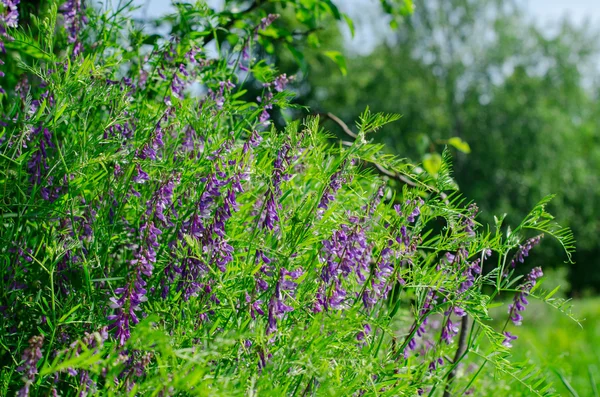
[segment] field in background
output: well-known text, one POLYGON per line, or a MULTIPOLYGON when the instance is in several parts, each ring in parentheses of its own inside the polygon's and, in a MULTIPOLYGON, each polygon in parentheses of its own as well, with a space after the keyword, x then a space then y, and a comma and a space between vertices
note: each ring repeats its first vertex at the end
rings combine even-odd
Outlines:
POLYGON ((511 327, 510 331, 518 335, 519 339, 513 343, 514 362, 527 361, 540 367, 549 369, 551 380, 557 392, 564 396, 600 397, 600 298, 573 300, 573 313, 575 317, 581 320, 581 327, 566 315, 547 305, 532 299, 524 314, 524 321, 521 327, 511 327))

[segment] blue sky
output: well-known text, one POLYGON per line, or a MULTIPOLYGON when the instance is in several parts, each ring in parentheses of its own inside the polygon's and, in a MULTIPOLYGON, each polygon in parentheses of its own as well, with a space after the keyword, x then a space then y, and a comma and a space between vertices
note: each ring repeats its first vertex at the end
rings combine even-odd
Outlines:
POLYGON ((528 8, 533 16, 540 22, 552 21, 560 18, 564 15, 568 15, 573 20, 579 22, 585 20, 587 16, 593 21, 600 21, 600 0, 529 0, 528 8))

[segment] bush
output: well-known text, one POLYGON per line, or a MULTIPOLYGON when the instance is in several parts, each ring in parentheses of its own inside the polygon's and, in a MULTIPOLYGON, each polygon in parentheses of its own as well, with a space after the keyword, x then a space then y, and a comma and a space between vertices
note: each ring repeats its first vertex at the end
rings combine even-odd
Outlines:
MULTIPOLYGON (((290 79, 254 55, 258 47, 278 38, 268 34, 276 16, 251 7, 246 13, 216 12, 204 6, 181 6, 176 23, 188 26, 169 40, 130 28, 133 20, 120 14, 99 14, 75 1, 51 5, 47 13, 30 27, 31 34, 17 29, 5 13, 14 13, 10 1, 4 1, 8 70, 21 70, 7 76, 2 106, 6 121, 0 136, 2 199, 1 297, 2 395, 17 394, 270 395, 383 395, 450 394, 494 387, 478 381, 479 369, 489 365, 540 395, 552 390, 541 374, 510 365, 511 322, 520 325, 528 296, 538 297, 558 307, 563 303, 538 292, 539 267, 525 278, 512 277, 514 267, 523 261, 541 236, 524 239, 530 231, 558 237, 569 253, 573 246, 569 230, 556 226, 545 211, 546 197, 517 228, 482 227, 476 222, 477 207, 461 198, 454 188, 447 153, 436 179, 427 179, 411 165, 381 153, 381 146, 368 142, 370 134, 399 116, 364 113, 357 124, 357 139, 341 145, 320 129, 317 117, 289 124, 279 132, 269 122, 270 110, 289 108, 293 94, 285 89, 290 79), (497 297, 514 297, 505 326, 495 329, 487 312, 497 297), (254 101, 243 100, 245 79, 250 75, 262 83, 262 95, 254 101), (406 185, 398 192, 366 164, 374 164, 406 185), (209 43, 218 44, 212 56, 209 43)), ((306 11, 315 16, 331 3, 323 0, 306 11)))

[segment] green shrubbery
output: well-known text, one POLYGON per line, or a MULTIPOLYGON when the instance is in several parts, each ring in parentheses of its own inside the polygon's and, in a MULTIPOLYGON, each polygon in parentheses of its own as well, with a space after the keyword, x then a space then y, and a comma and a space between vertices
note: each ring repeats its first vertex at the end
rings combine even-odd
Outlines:
MULTIPOLYGON (((539 396, 552 390, 543 373, 510 365, 510 347, 528 298, 536 296, 558 307, 563 303, 539 292, 539 267, 524 278, 511 276, 542 235, 557 237, 569 253, 573 249, 570 232, 555 225, 542 200, 519 226, 480 226, 476 220, 477 208, 456 193, 447 152, 436 175, 430 176, 404 161, 381 153, 382 146, 369 142, 372 133, 398 116, 364 113, 357 123, 357 138, 342 144, 320 129, 316 118, 290 123, 281 132, 270 126, 271 111, 289 107, 293 94, 285 88, 290 79, 256 56, 258 47, 288 37, 269 28, 278 15, 263 13, 258 3, 244 11, 216 13, 206 6, 180 6, 179 35, 167 39, 141 33, 127 16, 94 13, 69 0, 60 7, 55 3, 25 32, 7 24, 7 63, 16 74, 7 76, 3 103, 4 124, 0 134, 1 230, 1 394, 26 394, 257 395, 393 395, 485 393, 495 386, 481 377, 483 367, 504 373, 539 396), (496 326, 487 312, 499 295, 515 299, 503 312, 504 326, 496 326), (365 164, 376 164, 405 183, 403 190, 395 191, 365 164), (246 101, 244 83, 250 75, 261 84, 262 95, 246 101)), ((323 11, 342 18, 331 2, 288 2, 305 21, 317 23, 323 11)))

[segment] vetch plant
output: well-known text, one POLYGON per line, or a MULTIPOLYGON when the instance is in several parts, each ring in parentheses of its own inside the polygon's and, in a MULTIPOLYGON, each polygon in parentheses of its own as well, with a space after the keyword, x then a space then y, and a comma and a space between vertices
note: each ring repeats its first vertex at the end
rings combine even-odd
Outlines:
MULTIPOLYGON (((181 5, 173 23, 186 25, 169 38, 146 35, 124 13, 99 13, 81 1, 52 2, 48 14, 37 19, 39 34, 29 35, 5 22, 8 35, 19 35, 6 59, 13 63, 19 55, 23 82, 7 89, 2 101, 3 126, 0 135, 1 300, 0 337, 3 367, 0 384, 3 395, 137 394, 142 395, 447 395, 491 387, 481 380, 486 366, 511 377, 533 394, 544 395, 553 391, 542 375, 509 363, 512 331, 509 320, 519 324, 528 298, 537 298, 559 307, 563 303, 539 292, 541 270, 535 269, 524 279, 515 272, 540 238, 522 241, 530 231, 558 238, 569 256, 574 246, 570 232, 554 223, 545 208, 550 198, 543 199, 523 222, 511 231, 501 224, 483 228, 476 220, 477 208, 455 192, 447 151, 435 179, 417 172, 413 165, 382 153, 382 146, 371 143, 368 135, 399 117, 365 112, 357 123, 358 133, 351 144, 340 144, 319 128, 318 118, 290 122, 280 131, 271 124, 271 111, 290 107, 293 94, 285 88, 294 81, 255 55, 275 37, 277 18, 254 3, 245 12, 215 11, 203 4, 181 5), (505 327, 498 327, 490 316, 489 307, 514 295, 505 327), (256 100, 244 97, 249 83, 263 90, 256 100), (403 182, 402 190, 391 189, 390 176, 403 182), (364 165, 369 163, 387 171, 385 178, 364 165), (18 43, 34 43, 36 52, 18 43), (224 32, 239 39, 222 39, 224 32)), ((283 2, 322 23, 322 11, 342 19, 332 2, 283 2)))

